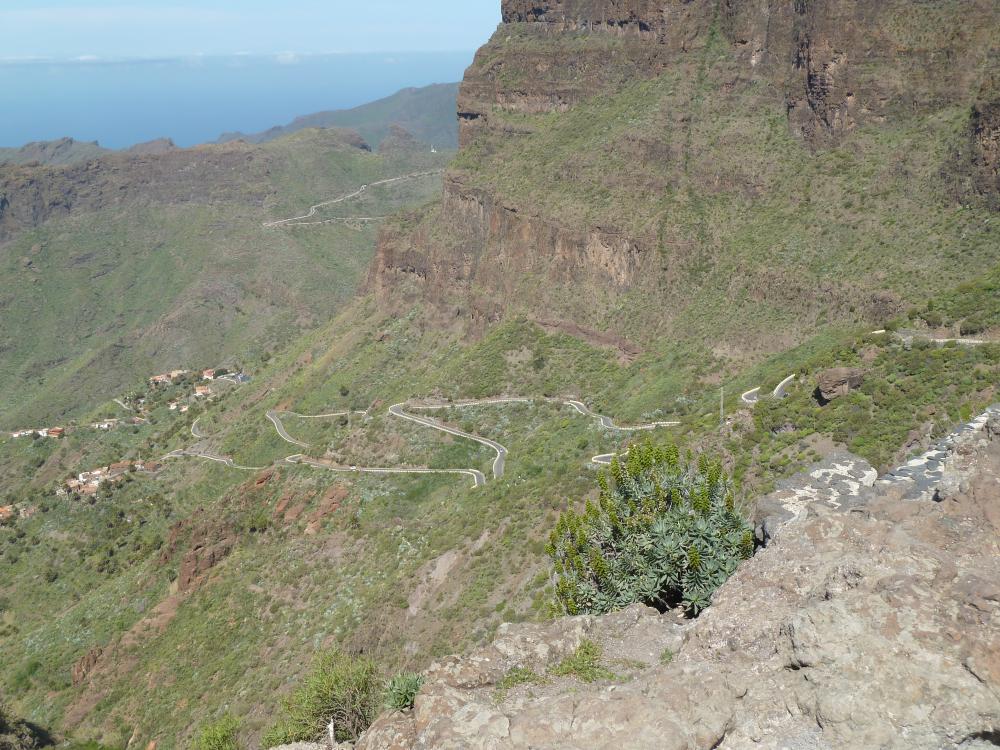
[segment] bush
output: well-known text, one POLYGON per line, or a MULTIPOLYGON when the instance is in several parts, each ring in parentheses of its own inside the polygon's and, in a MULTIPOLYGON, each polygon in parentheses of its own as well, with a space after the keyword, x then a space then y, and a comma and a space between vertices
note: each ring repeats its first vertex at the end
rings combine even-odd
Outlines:
POLYGON ((239 750, 239 745, 236 736, 239 726, 238 720, 227 714, 216 721, 204 726, 199 733, 194 746, 196 750, 239 750))
POLYGON ((283 703, 284 718, 262 737, 263 747, 268 748, 295 742, 315 742, 328 737, 328 729, 332 723, 336 742, 354 741, 372 722, 381 706, 383 694, 383 684, 374 662, 364 657, 352 657, 336 650, 322 656, 300 686, 283 703))
POLYGON ((960 335, 967 336, 979 334, 987 330, 989 326, 985 318, 981 316, 975 315, 964 320, 960 326, 960 335))
POLYGON ((702 457, 696 466, 683 466, 676 446, 660 447, 648 443, 632 447, 624 464, 615 458, 609 470, 599 475, 600 495, 598 503, 588 501, 582 515, 568 509, 560 518, 547 546, 557 574, 556 592, 563 609, 570 614, 589 613, 602 614, 639 602, 662 609, 681 603, 694 616, 709 605, 712 594, 754 550, 753 530, 735 507, 733 488, 718 465, 702 457))
POLYGON ((388 684, 386 690, 385 706, 391 710, 404 711, 412 708, 417 694, 423 683, 423 678, 419 674, 405 673, 393 677, 388 684))

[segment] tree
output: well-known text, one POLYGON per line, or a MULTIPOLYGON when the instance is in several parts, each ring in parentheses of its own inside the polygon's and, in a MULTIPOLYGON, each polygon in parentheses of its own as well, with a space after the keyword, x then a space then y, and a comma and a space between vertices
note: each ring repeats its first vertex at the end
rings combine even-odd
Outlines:
POLYGON ((736 507, 734 489, 717 462, 702 456, 696 464, 681 461, 677 446, 656 446, 649 442, 631 448, 625 461, 614 459, 609 469, 599 474, 600 497, 596 503, 588 501, 582 514, 571 509, 562 514, 546 548, 555 565, 557 597, 567 614, 603 614, 639 602, 662 609, 681 603, 692 616, 709 606, 714 591, 735 571, 739 562, 752 556, 755 547, 752 529, 736 507))

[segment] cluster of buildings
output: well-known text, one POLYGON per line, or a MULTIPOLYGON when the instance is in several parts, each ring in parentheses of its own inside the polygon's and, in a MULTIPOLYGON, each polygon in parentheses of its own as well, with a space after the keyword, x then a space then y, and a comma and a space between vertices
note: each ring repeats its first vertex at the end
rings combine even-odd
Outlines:
POLYGON ((149 378, 149 382, 151 386, 164 385, 171 384, 176 380, 190 373, 188 370, 178 369, 163 374, 155 375, 149 378))
MULTIPOLYGON (((153 376, 149 378, 150 385, 154 386, 171 384, 177 380, 191 373, 191 371, 183 369, 180 369, 153 376)), ((201 371, 201 379, 209 381, 215 380, 217 376, 228 376, 228 372, 220 368, 211 368, 201 371)))
POLYGON ((35 437, 33 436, 44 437, 48 437, 57 439, 63 437, 67 430, 63 427, 51 427, 49 428, 27 429, 14 431, 10 433, 12 438, 35 437))
MULTIPOLYGON (((68 433, 70 428, 64 427, 50 427, 48 428, 43 428, 16 430, 10 433, 10 437, 14 439, 37 436, 43 438, 47 437, 50 438, 58 439, 64 436, 68 433)), ((123 423, 123 420, 115 418, 110 418, 86 425, 88 428, 103 431, 109 431, 116 428, 123 423)), ((139 417, 133 417, 127 421, 131 424, 143 424, 146 420, 139 417)))
POLYGON ((151 461, 147 462, 139 461, 123 461, 88 471, 83 472, 65 482, 65 487, 59 489, 56 494, 65 495, 71 492, 83 495, 92 495, 96 493, 102 484, 121 481, 128 474, 135 472, 141 472, 154 473, 160 469, 160 463, 151 461))

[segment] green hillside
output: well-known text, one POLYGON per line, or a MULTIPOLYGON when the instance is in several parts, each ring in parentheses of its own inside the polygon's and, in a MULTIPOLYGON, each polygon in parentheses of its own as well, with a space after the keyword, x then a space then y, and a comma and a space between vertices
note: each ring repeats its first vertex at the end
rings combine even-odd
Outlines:
MULTIPOLYGON (((175 187, 179 199, 167 205, 143 200, 141 190, 129 203, 53 219, 16 236, 0 254, 2 315, 0 322, 0 422, 5 428, 30 427, 40 420, 58 420, 76 416, 116 395, 138 378, 166 370, 251 362, 332 316, 353 295, 372 255, 377 222, 360 225, 340 224, 265 229, 263 222, 306 213, 309 205, 345 194, 377 180, 443 167, 448 155, 411 151, 377 155, 343 142, 334 131, 306 131, 256 148, 274 165, 258 189, 272 196, 263 206, 232 199, 209 204, 183 201, 183 185, 175 187)), ((440 176, 433 175, 372 189, 356 199, 327 208, 318 217, 379 216, 430 200, 438 190, 440 176)))
POLYGON ((262 143, 306 128, 350 128, 359 132, 372 147, 377 147, 390 133, 392 126, 400 126, 422 143, 433 145, 440 149, 453 149, 458 147, 458 126, 455 117, 455 106, 458 84, 449 83, 402 90, 388 97, 352 109, 321 112, 299 117, 288 124, 255 134, 227 133, 220 138, 219 142, 241 139, 251 143, 262 143))
MULTIPOLYGON (((1000 399, 1000 301, 996 209, 978 185, 973 96, 950 89, 936 50, 954 45, 978 62, 960 75, 971 91, 986 79, 996 38, 978 27, 965 34, 959 3, 837 4, 846 17, 876 18, 880 44, 848 40, 865 51, 849 96, 871 96, 851 126, 815 138, 790 122, 786 56, 757 63, 750 35, 726 36, 740 4, 687 3, 650 52, 650 26, 604 18, 621 3, 509 1, 527 16, 602 10, 595 23, 507 23, 479 55, 467 81, 462 150, 442 179, 438 174, 377 186, 379 180, 443 167, 448 156, 416 148, 370 153, 337 131, 308 130, 244 148, 267 165, 237 184, 216 184, 215 201, 144 201, 53 219, 16 237, 0 256, 0 418, 16 427, 25 419, 113 416, 112 398, 128 390, 144 398, 145 422, 104 432, 80 427, 61 439, 0 437, 0 547, 0 691, 17 714, 63 737, 125 747, 185 748, 209 722, 235 716, 240 746, 255 750, 317 655, 336 648, 373 659, 388 677, 487 640, 503 622, 544 621, 559 612, 544 544, 561 513, 596 499, 599 464, 639 441, 677 442, 686 453, 718 455, 739 489, 733 503, 748 514, 761 494, 835 451, 850 450, 885 472, 1000 399), (215 382, 211 398, 192 398, 196 377, 154 390, 144 380, 153 371, 217 364, 246 369, 250 383, 215 382), (70 476, 125 459, 162 463, 90 494, 59 492, 70 476), (820 376, 834 366, 862 370, 859 385, 837 399, 816 398, 820 376), (378 237, 372 224, 262 225, 292 217, 305 222, 391 214, 378 237), (308 209, 371 185, 349 200, 308 209)), ((757 19, 778 40, 783 21, 800 33, 827 5, 794 2, 757 19)), ((407 103, 404 97, 379 109, 382 121, 407 103)))

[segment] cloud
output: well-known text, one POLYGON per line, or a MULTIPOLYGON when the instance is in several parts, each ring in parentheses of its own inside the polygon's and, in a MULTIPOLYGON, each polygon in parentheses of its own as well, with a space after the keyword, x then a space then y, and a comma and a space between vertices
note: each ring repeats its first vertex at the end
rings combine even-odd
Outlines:
POLYGON ((298 64, 301 60, 300 55, 294 52, 284 52, 276 55, 274 59, 278 64, 285 65, 293 65, 298 64))

